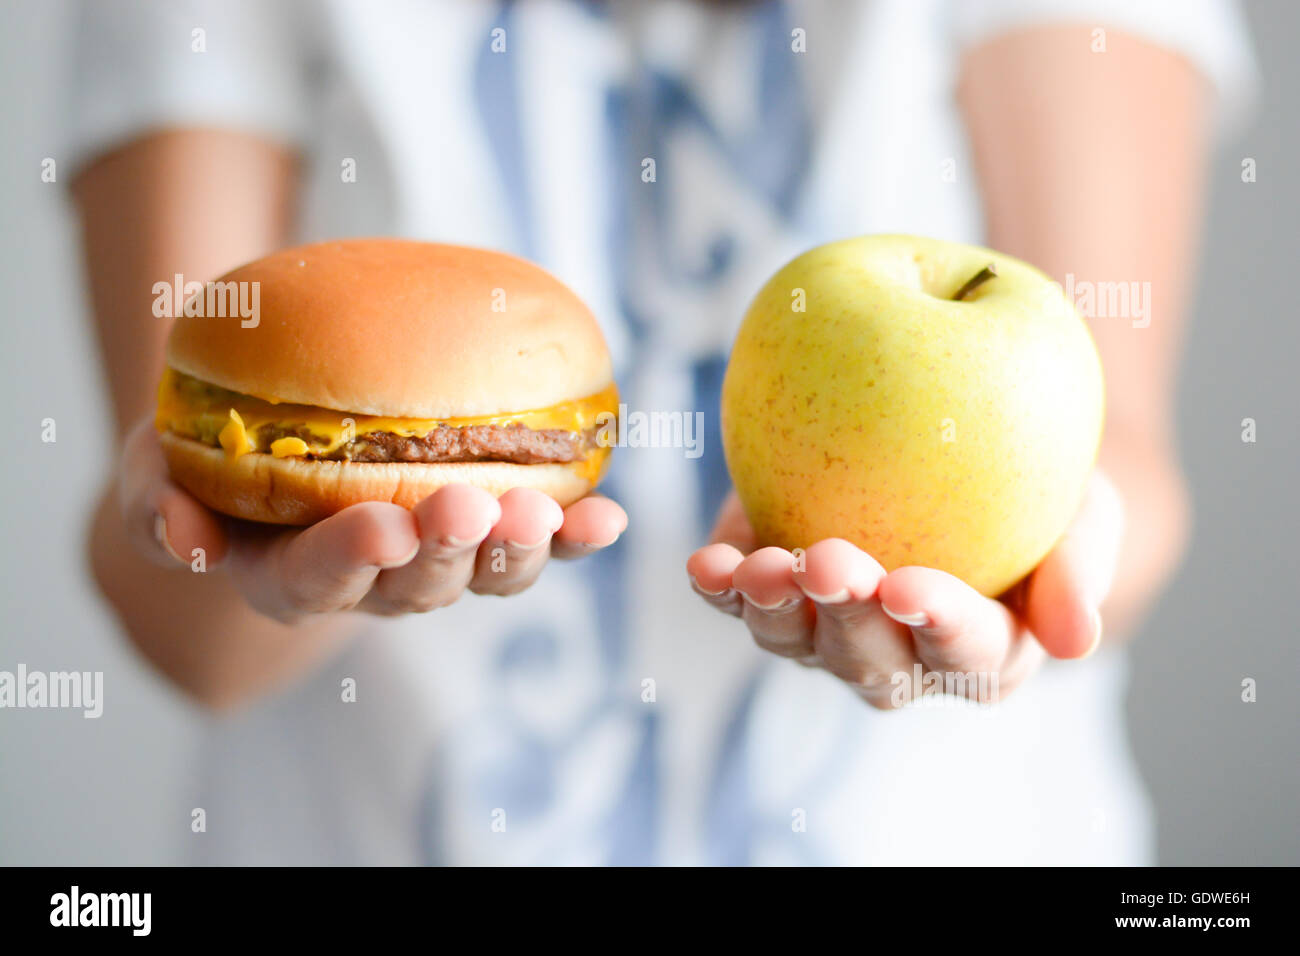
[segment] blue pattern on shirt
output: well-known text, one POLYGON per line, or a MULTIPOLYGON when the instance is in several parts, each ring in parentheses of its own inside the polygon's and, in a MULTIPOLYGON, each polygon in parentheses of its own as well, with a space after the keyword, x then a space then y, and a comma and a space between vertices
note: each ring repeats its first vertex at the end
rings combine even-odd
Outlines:
MULTIPOLYGON (((636 190, 640 180, 629 174, 643 156, 669 156, 671 140, 686 128, 703 135, 737 178, 796 228, 797 197, 809 162, 810 122, 790 41, 790 26, 783 3, 771 0, 744 12, 758 27, 763 53, 756 94, 761 105, 755 126, 734 138, 721 133, 685 82, 650 67, 606 92, 605 128, 614 182, 632 182, 610 198, 608 264, 635 354, 651 336, 650 320, 636 296, 629 238, 634 217, 649 216, 663 273, 682 286, 704 289, 726 276, 733 263, 738 237, 723 230, 710 242, 701 262, 689 260, 674 241, 673 215, 668 190, 636 190)), ((510 743, 491 765, 473 767, 472 801, 486 809, 508 802, 514 820, 538 819, 555 798, 565 754, 582 743, 591 727, 618 720, 635 728, 635 755, 618 798, 595 826, 610 865, 657 863, 659 768, 656 711, 628 696, 623 685, 628 654, 626 549, 620 544, 584 562, 599 621, 602 688, 588 712, 556 740, 535 731, 502 693, 498 706, 488 705, 496 728, 505 728, 510 743)), ((475 101, 515 222, 515 251, 527 258, 540 259, 525 167, 518 76, 511 55, 492 53, 486 43, 475 68, 475 101)), ((762 670, 742 687, 721 743, 705 807, 706 860, 723 866, 750 862, 753 842, 759 831, 747 778, 749 725, 762 670)), ((522 671, 541 680, 557 660, 557 622, 537 622, 508 633, 492 670, 500 687, 522 671)), ((703 539, 730 484, 721 454, 696 459, 697 497, 694 509, 703 539)), ((720 354, 693 362, 694 407, 705 412, 706 434, 719 435, 718 409, 725 358, 720 354)), ((435 757, 423 809, 426 821, 437 820, 439 758, 435 757)), ((515 3, 505 0, 492 24, 514 34, 515 3)), ((422 831, 425 860, 440 861, 435 825, 422 831)), ((605 489, 617 499, 620 470, 628 466, 617 457, 605 489)), ((637 368, 620 371, 635 393, 637 368)), ((607 15, 600 3, 584 6, 593 18, 607 15)), ((803 841, 799 851, 811 854, 811 841, 803 841)))

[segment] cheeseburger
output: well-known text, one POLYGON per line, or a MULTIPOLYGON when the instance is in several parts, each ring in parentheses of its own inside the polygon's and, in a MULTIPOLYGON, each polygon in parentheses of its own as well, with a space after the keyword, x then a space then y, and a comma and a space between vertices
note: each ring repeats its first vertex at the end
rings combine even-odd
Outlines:
POLYGON ((222 289, 244 289, 239 283, 256 283, 258 315, 216 317, 190 307, 173 323, 155 421, 173 478, 207 506, 235 517, 278 524, 309 524, 361 501, 390 501, 409 508, 447 483, 470 483, 498 495, 513 487, 535 487, 567 506, 594 488, 606 466, 619 403, 607 347, 591 312, 565 285, 535 265, 500 252, 391 239, 355 239, 290 248, 242 267, 216 281, 222 289))

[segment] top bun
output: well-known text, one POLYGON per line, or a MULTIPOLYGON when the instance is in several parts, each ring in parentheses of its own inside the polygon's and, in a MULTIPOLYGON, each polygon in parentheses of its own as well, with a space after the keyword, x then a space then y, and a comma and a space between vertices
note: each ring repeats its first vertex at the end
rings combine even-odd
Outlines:
POLYGON ((228 317, 178 316, 167 346, 167 363, 174 369, 222 387, 270 401, 290 402, 370 415, 423 418, 453 418, 503 414, 543 408, 600 392, 612 383, 611 361, 602 334, 590 311, 572 291, 540 267, 507 254, 472 248, 395 239, 348 239, 289 248, 229 272, 217 282, 258 282, 257 324, 244 328, 238 313, 228 317))

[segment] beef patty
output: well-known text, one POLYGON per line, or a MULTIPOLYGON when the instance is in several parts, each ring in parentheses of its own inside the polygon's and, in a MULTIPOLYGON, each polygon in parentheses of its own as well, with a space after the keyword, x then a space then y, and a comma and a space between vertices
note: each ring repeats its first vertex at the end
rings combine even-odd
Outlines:
POLYGON ((582 460, 590 449, 596 447, 596 430, 577 432, 556 429, 534 430, 517 423, 508 425, 439 426, 423 436, 405 436, 387 432, 375 432, 363 434, 327 453, 319 454, 312 451, 312 446, 323 447, 329 443, 304 429, 267 425, 258 430, 258 438, 263 448, 281 437, 298 437, 309 446, 305 458, 365 462, 414 462, 431 463, 499 461, 521 464, 564 463, 582 460))

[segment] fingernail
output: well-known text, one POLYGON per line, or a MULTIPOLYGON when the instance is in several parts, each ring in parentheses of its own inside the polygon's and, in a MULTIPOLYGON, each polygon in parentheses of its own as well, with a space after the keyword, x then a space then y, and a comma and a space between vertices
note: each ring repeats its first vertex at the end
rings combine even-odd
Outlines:
POLYGON ((718 591, 711 591, 704 588, 700 585, 693 575, 688 575, 689 580, 692 587, 697 593, 710 598, 717 598, 734 593, 734 589, 728 587, 718 591))
POLYGON ((791 609, 796 605, 800 603, 801 599, 797 598, 786 598, 771 604, 764 604, 757 601, 744 592, 739 592, 745 601, 757 609, 767 612, 782 611, 791 609))
POLYGON ((548 543, 550 539, 549 533, 539 541, 532 544, 525 544, 508 539, 504 542, 506 546, 520 552, 530 552, 538 550, 548 543))
POLYGON ((803 588, 802 589, 807 598, 818 604, 829 605, 834 605, 848 602, 851 596, 848 588, 843 588, 838 591, 828 595, 820 595, 803 588))
POLYGON ((918 612, 911 614, 902 614, 891 610, 882 604, 882 608, 889 617, 898 622, 911 627, 927 627, 930 623, 929 617, 923 612, 918 612))
POLYGON ((186 563, 173 548, 168 539, 166 522, 165 517, 160 513, 156 513, 154 523, 154 534, 156 539, 168 555, 178 562, 183 564, 186 563))
POLYGON ((417 541, 415 545, 406 557, 395 562, 380 562, 377 566, 382 569, 393 569, 405 566, 413 560, 420 550, 420 543, 417 541))
POLYGON ((478 534, 467 539, 462 539, 452 535, 443 535, 439 540, 439 544, 448 549, 455 550, 462 550, 479 546, 491 531, 491 524, 478 534))
POLYGON ((1085 659, 1091 656, 1098 648, 1102 642, 1103 632, 1103 622, 1100 611, 1098 610, 1094 612, 1094 635, 1092 643, 1088 650, 1084 653, 1080 659, 1085 659))
POLYGON ((584 542, 579 542, 573 546, 585 553, 591 553, 605 549, 610 547, 617 542, 619 536, 617 535, 608 542, 602 544, 598 543, 584 542))

